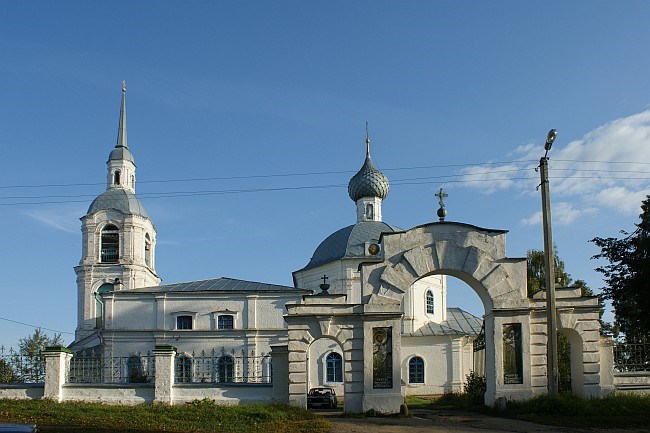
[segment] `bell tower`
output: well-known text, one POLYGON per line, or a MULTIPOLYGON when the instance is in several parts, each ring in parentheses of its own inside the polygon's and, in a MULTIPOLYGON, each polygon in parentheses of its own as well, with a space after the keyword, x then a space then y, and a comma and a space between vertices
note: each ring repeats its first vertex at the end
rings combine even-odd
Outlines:
POLYGON ((107 163, 107 189, 92 202, 86 215, 81 218, 82 226, 82 258, 76 267, 78 294, 78 322, 72 349, 79 350, 99 345, 101 329, 110 328, 112 315, 111 292, 159 285, 161 280, 155 272, 155 262, 156 230, 146 210, 135 194, 135 161, 127 143, 126 122, 126 85, 123 81, 117 140, 115 148, 111 151, 107 163))

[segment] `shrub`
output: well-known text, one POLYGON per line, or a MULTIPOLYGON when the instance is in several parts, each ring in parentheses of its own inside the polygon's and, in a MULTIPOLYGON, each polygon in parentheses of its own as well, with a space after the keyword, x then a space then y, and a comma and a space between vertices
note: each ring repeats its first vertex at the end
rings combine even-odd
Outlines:
POLYGON ((471 398, 472 402, 476 404, 482 404, 484 401, 484 395, 486 391, 486 383, 485 376, 479 374, 473 371, 471 371, 469 375, 466 376, 466 381, 464 385, 464 392, 467 396, 471 398))

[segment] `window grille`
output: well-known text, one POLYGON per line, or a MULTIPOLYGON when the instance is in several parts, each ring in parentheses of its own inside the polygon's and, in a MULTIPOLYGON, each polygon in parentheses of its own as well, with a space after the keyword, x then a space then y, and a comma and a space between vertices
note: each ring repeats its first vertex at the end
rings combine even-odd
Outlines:
POLYGON ((189 330, 193 329, 193 320, 192 316, 188 316, 184 315, 186 316, 178 316, 177 319, 177 324, 176 329, 181 330, 189 330))
POLYGON ((217 321, 218 329, 234 329, 234 317, 231 315, 219 315, 217 321))
POLYGON ((335 352, 332 352, 327 355, 326 360, 326 382, 342 382, 342 358, 340 354, 335 352))
POLYGON ((424 383, 424 362, 421 357, 415 356, 409 360, 409 383, 424 383))
POLYGON ((434 296, 431 290, 427 290, 426 295, 426 310, 428 314, 434 314, 434 296))
POLYGON ((101 254, 100 261, 103 263, 117 263, 119 259, 119 232, 116 226, 112 225, 108 225, 102 230, 101 239, 101 254))

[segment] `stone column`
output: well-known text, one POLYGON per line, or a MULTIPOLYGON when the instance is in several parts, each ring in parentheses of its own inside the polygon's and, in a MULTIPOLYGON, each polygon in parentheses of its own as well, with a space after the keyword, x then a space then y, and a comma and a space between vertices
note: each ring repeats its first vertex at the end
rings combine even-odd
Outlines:
POLYGON ((71 351, 63 346, 51 346, 45 348, 44 352, 45 364, 44 399, 50 399, 59 402, 63 401, 63 387, 66 382, 69 370, 69 362, 72 357, 71 351))
POLYGON ((154 404, 173 404, 173 391, 175 371, 175 366, 176 348, 171 345, 156 345, 154 350, 156 371, 155 376, 155 381, 154 404))
POLYGON ((273 400, 282 403, 288 403, 289 399, 289 380, 288 357, 288 346, 284 345, 285 346, 271 346, 272 372, 273 400))

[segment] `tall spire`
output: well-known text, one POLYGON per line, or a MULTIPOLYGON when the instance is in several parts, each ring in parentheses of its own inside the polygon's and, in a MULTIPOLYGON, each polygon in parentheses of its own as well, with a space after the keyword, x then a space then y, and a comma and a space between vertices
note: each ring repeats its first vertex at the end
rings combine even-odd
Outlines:
POLYGON ((370 157, 370 142, 368 128, 368 123, 366 120, 365 124, 366 130, 366 141, 365 139, 366 147, 366 158, 369 159, 370 157))
POLYGON ((126 82, 122 80, 122 95, 120 113, 118 132, 117 143, 115 147, 118 148, 122 147, 128 149, 127 143, 126 120, 126 82))

